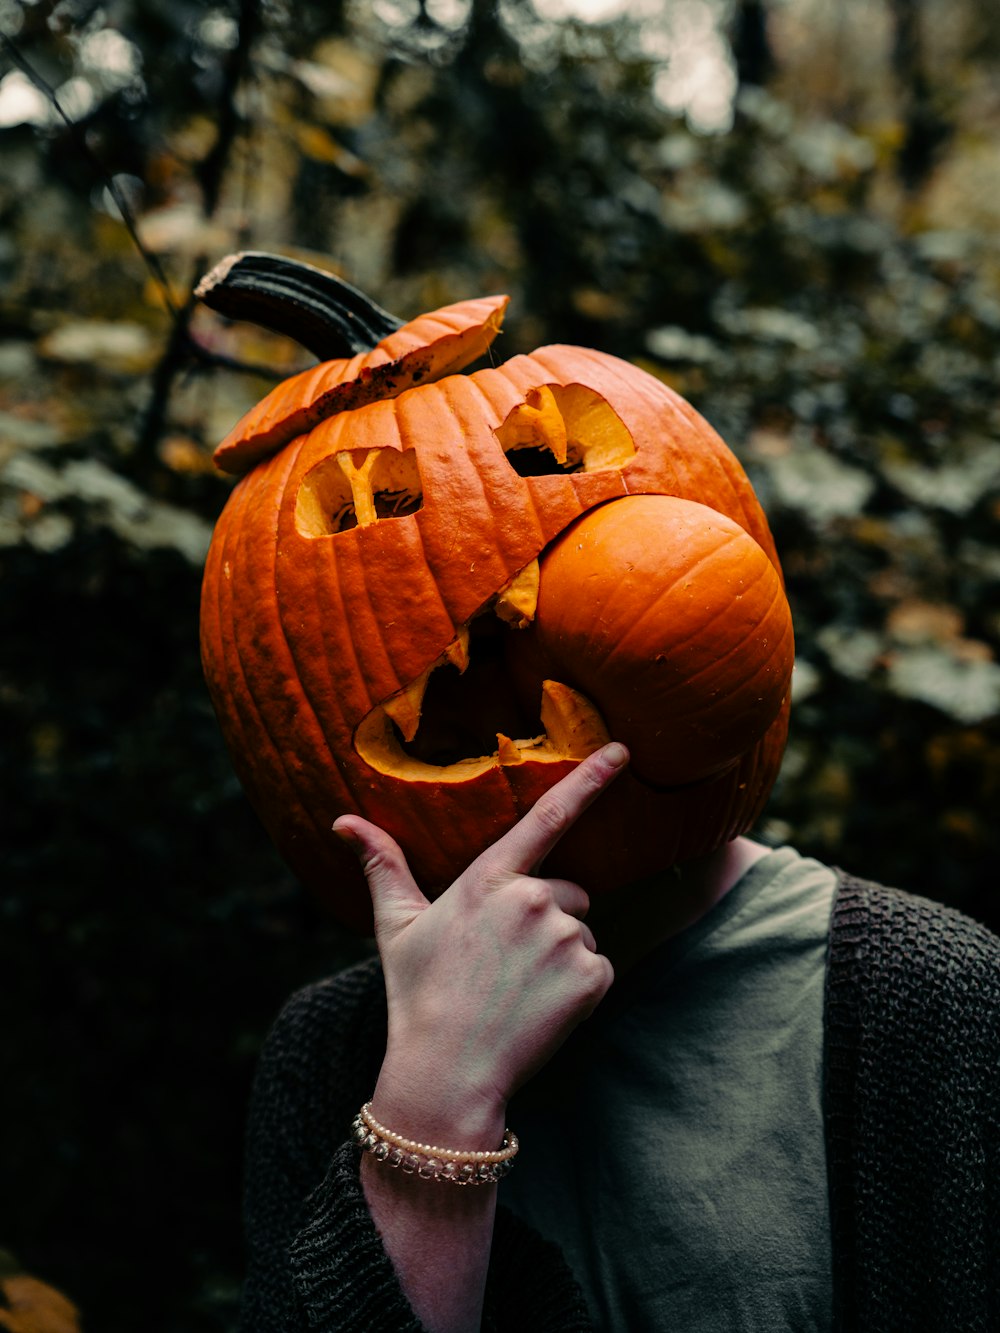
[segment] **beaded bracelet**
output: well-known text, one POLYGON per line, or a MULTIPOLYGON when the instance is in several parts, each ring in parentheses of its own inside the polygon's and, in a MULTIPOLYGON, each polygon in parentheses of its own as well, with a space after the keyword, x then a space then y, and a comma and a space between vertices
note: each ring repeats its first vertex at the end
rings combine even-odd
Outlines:
POLYGON ((501 1148, 493 1151, 469 1151, 440 1148, 403 1137, 381 1125, 372 1115, 370 1101, 362 1107, 352 1125, 352 1133, 357 1146, 387 1165, 401 1169, 406 1174, 416 1174, 423 1179, 439 1180, 461 1185, 495 1184, 513 1168, 513 1159, 519 1148, 517 1137, 506 1128, 501 1148))

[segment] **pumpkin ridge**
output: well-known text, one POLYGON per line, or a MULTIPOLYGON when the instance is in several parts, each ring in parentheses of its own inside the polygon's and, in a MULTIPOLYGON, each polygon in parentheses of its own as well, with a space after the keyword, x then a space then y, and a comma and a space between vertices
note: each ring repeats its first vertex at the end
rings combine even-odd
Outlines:
MULTIPOLYGON (((433 574, 423 532, 418 520, 416 526, 421 557, 429 575, 433 578, 435 596, 445 616, 452 624, 452 639, 462 626, 456 624, 442 595, 436 579, 433 574)), ((444 643, 441 648, 441 653, 447 648, 448 643, 444 643)), ((431 665, 436 659, 432 658, 427 666, 431 665)))
MULTIPOLYGON (((371 620, 382 656, 396 680, 396 687, 389 691, 387 699, 413 682, 414 677, 404 680, 394 659, 390 643, 386 635, 387 626, 383 625, 381 618, 372 613, 371 620)), ((362 583, 365 590, 365 606, 372 606, 371 587, 371 580, 369 572, 370 561, 365 558, 365 554, 359 547, 358 560, 362 583)))
MULTIPOLYGON (((728 661, 736 655, 742 653, 745 647, 744 642, 732 642, 722 656, 705 663, 697 672, 685 675, 684 684, 694 684, 708 671, 714 669, 728 661)), ((710 619, 701 621, 695 632, 708 628, 730 612, 728 607, 721 607, 710 619)), ((735 687, 744 687, 753 679, 753 675, 742 678, 734 673, 733 680, 735 687)), ((688 716, 694 716, 708 708, 714 707, 714 701, 706 700, 702 708, 689 710, 688 716)), ((772 599, 766 611, 761 614, 758 620, 763 621, 773 608, 777 600, 777 593, 772 599)))
POLYGON ((767 772, 768 739, 775 727, 779 726, 783 714, 787 715, 787 702, 779 712, 765 736, 751 750, 741 757, 737 770, 737 780, 731 785, 726 810, 726 823, 731 831, 731 836, 748 827, 755 821, 770 793, 770 783, 763 780, 767 772), (743 803, 746 791, 757 792, 752 798, 753 817, 748 820, 743 803))
MULTIPOLYGON (((354 634, 344 636, 350 641, 352 658, 357 667, 356 679, 363 683, 368 713, 378 695, 387 698, 412 682, 413 674, 409 667, 404 668, 392 651, 382 621, 385 600, 379 593, 378 581, 372 571, 379 557, 370 550, 382 519, 377 519, 373 527, 357 529, 341 538, 325 539, 335 559, 338 595, 345 625, 350 623, 353 606, 357 603, 364 617, 366 632, 356 642, 354 634)), ((363 448, 394 450, 401 456, 407 452, 407 440, 398 403, 391 405, 384 400, 370 406, 375 428, 364 440, 363 448)), ((342 418, 335 427, 338 444, 349 443, 350 424, 342 418)), ((403 524, 419 533, 418 512, 393 521, 394 525, 403 524)), ((356 722, 351 709, 350 726, 356 722)), ((421 488, 426 484, 421 476, 421 488)))
MULTIPOLYGON (((347 623, 347 603, 342 576, 342 565, 336 543, 332 541, 323 542, 329 578, 322 590, 330 599, 329 603, 321 602, 318 579, 314 584, 317 616, 323 626, 335 617, 342 623, 347 623), (336 598, 336 607, 332 605, 334 594, 336 598)), ((361 682, 365 679, 353 637, 349 635, 342 635, 336 646, 343 658, 349 657, 353 675, 361 682)), ((324 667, 327 686, 332 700, 336 700, 339 712, 343 715, 344 709, 342 698, 332 667, 328 641, 324 631, 324 667)))
MULTIPOLYGON (((352 656, 358 667, 358 681, 362 683, 368 712, 374 704, 372 678, 394 681, 386 696, 389 697, 410 682, 402 680, 386 644, 382 625, 371 607, 366 574, 367 561, 359 540, 336 554, 335 565, 338 596, 345 615, 345 623, 350 623, 352 605, 359 601, 364 614, 366 626, 374 625, 374 634, 366 633, 362 641, 355 641, 354 635, 350 635, 352 656)), ((335 690, 335 696, 343 713, 340 693, 335 690)))
MULTIPOLYGON (((727 465, 729 452, 713 448, 711 458, 716 482, 720 477, 725 481, 733 502, 727 506, 726 515, 732 518, 749 535, 753 537, 741 491, 727 465)), ((710 431, 714 445, 717 437, 721 444, 721 439, 705 419, 684 412, 679 395, 671 394, 672 415, 677 423, 679 437, 683 435, 685 426, 704 432, 706 428, 710 431)), ((694 480, 691 450, 682 448, 678 442, 678 450, 684 473, 684 496, 699 494, 700 488, 694 480)), ((718 509, 717 504, 710 507, 718 509)))
MULTIPOLYGON (((213 607, 214 613, 209 619, 217 644, 216 657, 217 665, 228 673, 235 668, 243 689, 234 692, 234 707, 228 715, 231 724, 234 719, 238 729, 244 737, 263 734, 269 744, 271 739, 258 709, 254 709, 257 726, 248 725, 241 705, 244 699, 249 697, 249 689, 236 640, 235 620, 227 600, 231 603, 231 578, 211 580, 214 591, 213 607)), ((240 541, 245 493, 240 494, 238 486, 229 498, 234 507, 230 515, 224 516, 223 542, 218 562, 224 566, 229 564, 240 541)), ((290 792, 294 790, 276 747, 271 743, 270 748, 278 760, 290 792)), ((245 755, 254 751, 251 745, 240 752, 245 755)), ((210 586, 207 576, 209 572, 206 568, 206 587, 210 586)))
MULTIPOLYGON (((223 512, 216 525, 206 561, 202 582, 200 619, 201 653, 203 671, 207 678, 212 661, 220 668, 227 658, 222 625, 223 616, 222 605, 223 587, 227 580, 225 575, 226 559, 232 537, 232 526, 236 511, 234 506, 232 513, 223 512)), ((227 715, 227 721, 239 734, 239 741, 245 737, 242 721, 234 708, 227 715)), ((246 744, 241 744, 234 748, 236 755, 246 754, 246 744)), ((235 488, 230 497, 230 503, 234 502, 235 488)))
MULTIPOLYGON (((671 451, 675 474, 676 498, 694 498, 704 489, 695 480, 691 465, 694 455, 689 441, 682 439, 693 431, 703 439, 707 436, 711 443, 711 462, 715 480, 724 479, 734 503, 731 508, 740 515, 729 514, 763 549, 771 562, 778 567, 773 548, 773 540, 765 518, 754 497, 752 506, 748 510, 748 492, 753 496, 741 464, 714 427, 670 386, 651 376, 651 383, 642 382, 641 387, 647 402, 660 409, 668 407, 676 426, 683 428, 671 433, 671 451), (763 522, 764 542, 757 534, 763 522)), ((619 367, 627 367, 629 371, 638 371, 638 367, 620 358, 607 357, 612 362, 624 389, 632 393, 640 391, 632 383, 625 384, 626 375, 619 367)), ((593 360, 600 362, 604 355, 589 349, 581 349, 590 352, 593 360)), ((635 492, 630 489, 630 494, 651 492, 635 492)), ((703 468, 705 461, 703 457, 700 461, 703 468)))
MULTIPOLYGON (((262 706, 244 662, 244 651, 234 635, 234 643, 236 658, 234 664, 243 685, 240 695, 251 710, 258 724, 258 740, 263 740, 274 756, 275 761, 284 776, 289 792, 294 798, 295 804, 316 833, 323 837, 327 836, 329 830, 319 819, 314 810, 314 792, 311 780, 304 782, 288 761, 287 756, 299 754, 295 744, 291 746, 278 744, 267 722, 267 710, 262 706)), ((305 701, 305 711, 313 712, 310 702, 300 690, 300 699, 305 701)), ((284 641, 284 633, 278 623, 278 629, 284 641)), ((313 715, 313 719, 318 732, 318 723, 313 715)))
POLYGON ((773 540, 763 514, 760 510, 752 517, 747 504, 747 493, 749 484, 742 466, 731 452, 727 449, 728 458, 725 453, 717 455, 719 470, 725 478, 736 503, 740 516, 736 520, 746 533, 761 547, 771 564, 778 570, 780 579, 780 568, 767 544, 759 540, 758 533, 753 529, 762 524, 763 529, 773 548, 773 540), (733 468, 734 461, 739 469, 738 474, 733 468))
MULTIPOLYGON (((499 405, 487 390, 487 383, 496 384, 497 388, 512 388, 524 399, 524 390, 504 373, 504 366, 490 370, 489 375, 496 374, 498 378, 487 380, 483 372, 468 377, 468 383, 474 386, 489 406, 490 412, 497 417, 497 426, 491 429, 491 433, 508 468, 517 475, 499 439, 497 432, 511 409, 499 405)), ((569 524, 553 532, 548 531, 551 525, 546 523, 539 509, 537 491, 530 481, 541 482, 544 478, 521 479, 526 482, 524 489, 527 501, 530 506, 539 542, 533 558, 541 559, 547 546, 557 539, 569 524)), ((580 502, 574 491, 578 506, 570 522, 609 501, 609 497, 603 497, 588 503, 580 502)), ((542 365, 541 369, 551 378, 553 383, 561 383, 560 374, 542 365)), ((533 361, 534 353, 517 359, 533 361)))
MULTIPOLYGON (((608 656, 623 651, 632 636, 640 630, 646 621, 657 609, 663 599, 671 597, 681 580, 691 579, 704 565, 716 560, 725 548, 738 540, 736 534, 727 534, 725 542, 700 556, 698 560, 678 571, 674 579, 668 584, 657 590, 656 596, 644 607, 642 613, 630 623, 624 634, 619 637, 608 635, 612 642, 608 656)), ((726 611, 723 607, 710 621, 699 620, 694 626, 691 633, 677 643, 677 647, 681 647, 726 611)))
MULTIPOLYGON (((731 643, 724 654, 705 663, 698 671, 685 675, 683 682, 679 682, 672 694, 687 686, 696 684, 707 672, 717 669, 742 653, 745 647, 744 643, 731 643)), ((711 711, 717 707, 717 699, 706 699, 698 706, 691 706, 686 709, 685 716, 690 719, 711 711)), ((752 676, 741 680, 738 676, 733 676, 736 687, 746 687, 752 676)), ((726 612, 722 611, 711 621, 703 623, 709 625, 726 612)))
MULTIPOLYGON (((239 668, 245 687, 245 695, 251 701, 260 721, 262 732, 268 739, 292 791, 299 795, 299 803, 308 820, 322 837, 327 837, 330 831, 322 825, 313 809, 312 781, 298 782, 287 764, 282 750, 271 733, 252 682, 253 678, 247 674, 243 652, 238 635, 234 633, 233 640, 239 668)), ((268 637, 285 650, 289 661, 297 667, 297 662, 288 640, 278 607, 280 598, 271 615, 268 637)), ((336 762, 331 748, 308 695, 300 688, 298 692, 299 704, 312 720, 314 730, 322 742, 321 747, 329 755, 336 773, 336 762)), ((278 475, 278 493, 283 499, 288 483, 288 478, 298 460, 298 450, 292 450, 281 455, 282 468, 278 468, 277 457, 272 464, 278 475)), ((278 563, 280 537, 275 530, 271 568, 272 587, 279 588, 278 563)), ((310 744, 315 747, 315 737, 310 737, 310 744)), ((240 524, 240 538, 244 534, 240 524)), ((286 670, 284 679, 290 678, 286 670)), ((296 721, 298 726, 299 717, 297 712, 296 721)))
MULTIPOLYGON (((481 383, 470 377, 470 382, 490 406, 491 412, 499 418, 496 427, 491 428, 490 434, 498 453, 505 465, 521 482, 521 492, 526 507, 530 512, 523 515, 523 523, 532 525, 534 535, 529 547, 531 554, 527 560, 520 560, 516 568, 510 571, 508 579, 513 578, 533 560, 540 559, 546 548, 558 533, 551 534, 539 508, 535 487, 530 483, 545 480, 541 478, 521 478, 514 468, 496 433, 503 421, 503 416, 497 412, 495 405, 481 383)), ((507 553, 502 531, 494 520, 494 527, 499 537, 498 548, 504 551, 509 566, 513 559, 507 553)), ((491 518, 495 509, 491 502, 490 506, 491 518)), ((507 379, 500 382, 510 384, 507 379)))
MULTIPOLYGON (((455 638, 459 628, 442 597, 429 562, 418 514, 407 516, 411 521, 414 538, 408 558, 410 571, 418 565, 423 573, 421 601, 428 618, 430 606, 434 604, 438 619, 447 624, 448 633, 440 636, 428 654, 416 662, 399 662, 400 645, 395 644, 395 651, 383 632, 384 626, 378 621, 378 630, 386 657, 398 682, 397 688, 386 694, 376 701, 380 705, 401 689, 407 688, 426 670, 436 662, 455 638)), ((365 554, 360 561, 365 589, 370 594, 376 579, 378 561, 365 554)), ((370 604, 375 606, 376 598, 370 595, 370 604)))
MULTIPOLYGON (((789 690, 778 714, 765 736, 741 762, 747 765, 746 775, 743 779, 747 789, 756 793, 751 798, 751 805, 745 827, 750 828, 760 816, 770 796, 772 783, 768 778, 768 770, 773 748, 780 754, 784 749, 787 737, 790 716, 791 694, 789 690)), ((739 791, 738 787, 732 792, 731 807, 738 802, 739 791)), ((734 819, 730 813, 730 822, 734 819)))
MULTIPOLYGON (((696 415, 690 420, 679 411, 680 396, 667 385, 651 376, 645 375, 632 363, 621 358, 589 348, 579 348, 564 344, 549 344, 530 353, 530 358, 539 363, 557 380, 564 374, 558 365, 561 354, 572 354, 573 358, 588 361, 599 373, 611 376, 624 399, 640 397, 649 410, 661 414, 665 407, 677 425, 684 424, 689 430, 693 424, 699 436, 704 436, 706 429, 710 432, 712 463, 717 468, 728 448, 708 422, 696 415)), ((669 464, 673 475, 670 489, 660 486, 653 490, 644 484, 637 489, 632 488, 629 465, 621 470, 627 495, 660 494, 674 498, 691 498, 703 488, 692 483, 693 476, 689 462, 690 445, 681 440, 682 432, 670 430, 669 464)), ((643 457, 650 445, 640 443, 634 436, 637 458, 643 457)))
MULTIPOLYGON (((497 431, 503 423, 504 413, 498 411, 497 405, 488 393, 482 381, 474 375, 469 377, 469 382, 489 406, 491 414, 497 416, 497 425, 491 428, 491 435, 498 451, 511 471, 515 471, 497 435, 497 431)), ((530 485, 525 485, 524 490, 538 536, 541 544, 533 557, 539 559, 548 542, 546 528, 536 502, 534 491, 530 485)), ((499 384, 510 385, 511 381, 501 376, 499 384)))
MULTIPOLYGON (((221 654, 227 673, 236 673, 240 687, 231 693, 232 706, 228 715, 236 715, 240 730, 247 736, 248 730, 243 711, 248 708, 252 717, 249 731, 258 741, 250 751, 256 758, 261 741, 273 757, 273 767, 282 774, 287 791, 304 811, 308 820, 318 832, 322 830, 312 815, 310 804, 302 800, 302 794, 286 763, 282 747, 277 744, 266 721, 265 712, 261 707, 250 683, 240 646, 234 617, 227 610, 225 618, 230 621, 232 631, 228 650, 223 649, 221 654)), ((227 528, 227 539, 232 535, 234 545, 239 546, 242 535, 242 506, 234 515, 236 533, 231 533, 231 527, 227 528)), ((219 581, 219 591, 221 595, 223 581, 219 581)), ((251 773, 256 765, 251 763, 251 773)))
MULTIPOLYGON (((467 486, 476 486, 477 533, 483 537, 482 546, 496 568, 487 597, 467 612, 442 593, 442 585, 450 589, 452 580, 443 578, 452 571, 436 567, 443 554, 438 551, 433 562, 428 548, 428 566, 434 578, 436 588, 455 625, 466 624, 499 592, 516 570, 511 570, 507 543, 497 522, 496 507, 476 455, 465 446, 462 451, 468 462, 467 486), (489 520, 489 529, 483 526, 483 517, 489 520)), ((475 386, 475 392, 481 392, 474 376, 460 376, 461 389, 455 394, 445 392, 443 410, 436 413, 439 420, 442 438, 460 437, 463 442, 473 433, 467 419, 471 404, 459 402, 460 397, 468 392, 469 386, 475 386)), ((415 395, 406 405, 409 426, 413 428, 420 414, 413 410, 425 405, 415 395)), ((445 388, 449 381, 440 381, 436 386, 439 390, 445 388)), ((449 558, 455 547, 450 547, 447 554, 449 558)), ((421 523, 421 539, 424 535, 421 523)))

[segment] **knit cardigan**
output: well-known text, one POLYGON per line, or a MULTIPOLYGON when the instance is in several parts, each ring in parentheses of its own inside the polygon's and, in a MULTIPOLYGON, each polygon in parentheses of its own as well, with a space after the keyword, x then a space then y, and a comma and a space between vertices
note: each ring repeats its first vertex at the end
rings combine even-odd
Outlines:
MULTIPOLYGON (((924 900, 841 875, 831 920, 824 1021, 824 1104, 833 1258, 835 1327, 867 1333, 970 1333, 1000 1331, 1000 939, 957 913, 924 900)), ((421 1333, 368 1212, 358 1176, 358 1152, 347 1139, 348 1124, 375 1084, 385 1049, 386 1011, 381 971, 374 959, 296 994, 283 1011, 262 1051, 251 1109, 247 1163, 246 1223, 249 1250, 242 1325, 243 1333, 421 1333)), ((483 1327, 501 1333, 582 1333, 591 1326, 580 1292, 558 1249, 501 1207, 497 1212, 483 1327)))

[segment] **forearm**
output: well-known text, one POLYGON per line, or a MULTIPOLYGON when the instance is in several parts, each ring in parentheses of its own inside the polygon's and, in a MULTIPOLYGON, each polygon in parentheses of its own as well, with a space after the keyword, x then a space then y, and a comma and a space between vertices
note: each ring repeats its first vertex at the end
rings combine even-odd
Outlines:
MULTIPOLYGON (((372 1103, 373 1114, 396 1135, 441 1148, 494 1152, 501 1144, 507 1101, 604 997, 614 975, 583 919, 590 902, 581 887, 564 880, 540 878, 537 871, 565 831, 626 764, 625 747, 611 744, 589 756, 541 798, 522 819, 431 903, 411 875, 399 845, 380 829, 352 815, 339 818, 333 829, 359 852, 372 896, 377 940, 385 976, 388 1008, 388 1043, 372 1103)), ((364 1160, 361 1180, 368 1208, 410 1306, 432 1333, 476 1333, 480 1327, 496 1205, 494 1183, 462 1186, 403 1174, 381 1162, 364 1160)))
MULTIPOLYGON (((371 1215, 412 1310, 431 1333, 478 1333, 482 1320, 483 1298, 493 1233, 496 1202, 496 1185, 459 1186, 448 1182, 429 1180, 393 1168, 365 1153, 361 1164, 361 1181, 371 1215)), ((449 1104, 448 1097, 421 1092, 413 1083, 398 1085, 383 1076, 373 1099, 373 1110, 381 1121, 403 1136, 440 1147, 491 1150, 499 1146, 504 1132, 503 1108, 449 1104)))

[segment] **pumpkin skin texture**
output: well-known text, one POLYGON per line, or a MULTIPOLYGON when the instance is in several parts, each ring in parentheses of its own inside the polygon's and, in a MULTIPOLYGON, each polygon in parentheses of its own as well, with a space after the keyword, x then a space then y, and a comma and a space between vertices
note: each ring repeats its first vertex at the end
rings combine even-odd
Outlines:
POLYGON ((584 515, 553 543, 543 559, 534 630, 544 674, 569 683, 596 704, 611 734, 629 747, 633 774, 653 786, 668 787, 694 782, 727 768, 759 741, 780 712, 794 657, 791 617, 777 570, 759 545, 738 524, 704 505, 668 496, 645 495, 616 500, 584 515))
MULTIPOLYGON (((546 861, 546 873, 574 878, 590 893, 608 892, 668 865, 712 850, 753 825, 776 777, 787 729, 791 636, 778 562, 765 517, 738 462, 711 427, 670 388, 625 362, 592 350, 554 345, 472 374, 447 374, 312 420, 283 384, 256 410, 262 431, 273 431, 275 417, 303 423, 303 431, 263 455, 256 446, 251 413, 222 447, 243 452, 250 469, 237 484, 216 527, 206 566, 202 603, 202 652, 206 678, 237 772, 264 825, 295 873, 345 925, 371 931, 370 900, 356 861, 330 829, 337 816, 353 811, 383 827, 401 844, 417 882, 431 895, 440 891, 561 777, 616 731, 614 698, 600 706, 562 661, 559 636, 542 633, 542 607, 572 600, 557 591, 577 576, 558 572, 558 542, 578 519, 585 524, 638 497, 673 498, 713 510, 730 549, 742 543, 758 605, 773 600, 759 674, 766 703, 743 680, 728 714, 739 752, 723 756, 692 732, 674 756, 668 743, 659 768, 656 743, 599 798, 546 861)), ((723 621, 737 598, 730 576, 739 561, 731 551, 712 607, 723 621)), ((305 374, 343 383, 343 362, 305 374)), ((699 631, 709 667, 718 646, 710 631, 699 631)), ((642 586, 634 586, 628 605, 640 610, 642 586)), ((492 298, 482 318, 495 320, 499 298, 492 298)), ((742 619, 735 636, 745 646, 749 631, 742 619)), ((723 668, 719 688, 736 677, 723 668)))
POLYGON ((10 1333, 81 1333, 80 1313, 73 1303, 54 1287, 29 1274, 19 1272, 0 1278, 0 1330, 6 1330, 10 1333))

